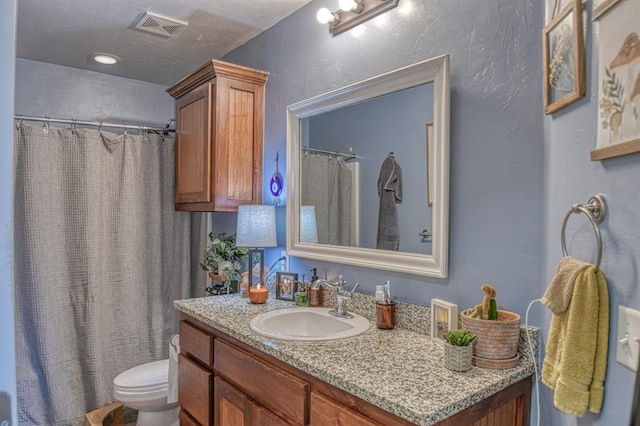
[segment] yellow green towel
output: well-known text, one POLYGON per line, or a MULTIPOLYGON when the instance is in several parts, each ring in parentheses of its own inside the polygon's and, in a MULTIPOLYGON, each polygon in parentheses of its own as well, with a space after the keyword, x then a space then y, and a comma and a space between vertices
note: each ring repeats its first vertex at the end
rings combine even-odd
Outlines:
MULTIPOLYGON (((546 349, 546 353, 542 368, 542 382, 554 391, 554 404, 559 410, 581 418, 588 411, 598 414, 602 407, 607 360, 609 325, 609 301, 606 278, 601 271, 590 266, 581 270, 575 277, 575 282, 565 284, 572 285, 573 289, 568 307, 561 315, 552 314, 546 349)), ((562 286, 558 286, 558 291, 563 291, 562 286)))

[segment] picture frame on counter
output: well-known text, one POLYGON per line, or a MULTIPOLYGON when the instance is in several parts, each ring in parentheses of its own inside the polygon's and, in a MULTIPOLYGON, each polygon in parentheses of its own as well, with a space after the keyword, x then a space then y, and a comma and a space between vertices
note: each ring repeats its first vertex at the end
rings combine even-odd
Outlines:
POLYGON ((298 274, 289 272, 276 272, 276 299, 291 301, 295 301, 295 293, 297 289, 298 274))
POLYGON ((544 112, 547 116, 565 107, 582 98, 586 95, 586 81, 585 50, 583 32, 582 5, 581 0, 573 0, 543 28, 543 61, 544 67, 543 86, 544 112))
POLYGON ((439 340, 443 342, 446 340, 443 337, 444 333, 458 328, 458 305, 439 299, 431 299, 431 334, 432 338, 439 340))

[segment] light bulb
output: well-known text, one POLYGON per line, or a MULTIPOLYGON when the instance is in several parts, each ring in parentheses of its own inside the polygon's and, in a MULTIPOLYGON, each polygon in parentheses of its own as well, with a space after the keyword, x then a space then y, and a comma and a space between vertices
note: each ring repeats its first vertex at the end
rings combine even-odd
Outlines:
POLYGON ((353 0, 339 0, 339 6, 341 10, 346 11, 350 11, 355 8, 357 7, 357 3, 353 0))
POLYGON ((364 6, 362 1, 354 0, 339 0, 339 7, 340 7, 342 11, 348 12, 350 11, 355 13, 358 14, 362 12, 364 6))
POLYGON ((318 10, 316 17, 319 23, 323 24, 332 23, 334 22, 335 18, 334 14, 331 12, 326 8, 322 8, 318 10))

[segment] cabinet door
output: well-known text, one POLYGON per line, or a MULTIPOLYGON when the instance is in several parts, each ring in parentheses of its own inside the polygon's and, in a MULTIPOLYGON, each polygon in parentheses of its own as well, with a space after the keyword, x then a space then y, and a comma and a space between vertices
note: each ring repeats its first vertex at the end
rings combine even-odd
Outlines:
POLYGON ((314 426, 331 426, 338 425, 361 426, 381 426, 381 424, 374 421, 316 392, 312 392, 311 397, 310 424, 314 426))
POLYGON ((215 204, 217 210, 237 210, 238 205, 253 204, 262 204, 263 125, 263 112, 264 86, 219 76, 217 82, 218 87, 216 104, 217 112, 214 171, 215 177, 215 204))
POLYGON ((175 173, 175 203, 212 202, 211 179, 212 146, 213 142, 211 104, 214 88, 214 84, 207 84, 179 98, 176 103, 176 111, 177 117, 175 159, 176 168, 175 173))
POLYGON ((219 377, 214 378, 214 400, 215 426, 283 426, 288 424, 276 416, 257 404, 241 392, 219 377))
POLYGON ((203 426, 212 424, 211 400, 213 380, 213 373, 204 369, 184 355, 180 354, 178 363, 179 375, 178 391, 179 403, 182 409, 188 412, 190 416, 203 426))

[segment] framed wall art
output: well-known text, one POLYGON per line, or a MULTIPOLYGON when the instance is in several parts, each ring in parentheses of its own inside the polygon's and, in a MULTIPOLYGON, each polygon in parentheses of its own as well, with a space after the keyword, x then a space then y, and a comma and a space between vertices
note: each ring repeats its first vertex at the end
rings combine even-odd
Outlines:
POLYGON ((293 301, 295 300, 296 284, 297 286, 298 275, 297 273, 283 272, 276 272, 276 297, 277 299, 293 301))
POLYGON ((622 0, 593 0, 592 21, 596 21, 607 12, 615 5, 622 0))
POLYGON ((436 339, 444 341, 443 334, 450 330, 454 330, 458 328, 458 309, 457 305, 438 299, 431 299, 431 336, 436 339))
POLYGON ((640 15, 640 1, 621 1, 599 20, 598 77, 598 91, 597 144, 596 149, 591 151, 591 160, 599 160, 640 152, 640 27, 638 19, 640 15))
POLYGON ((543 32, 544 94, 544 114, 551 114, 585 96, 586 92, 584 43, 583 34, 582 5, 581 0, 572 0, 567 6, 544 27, 543 32))

